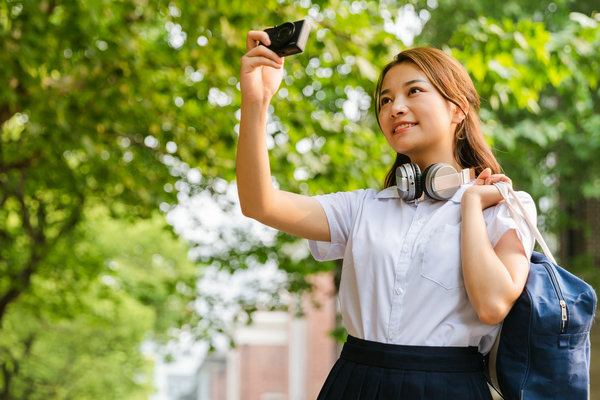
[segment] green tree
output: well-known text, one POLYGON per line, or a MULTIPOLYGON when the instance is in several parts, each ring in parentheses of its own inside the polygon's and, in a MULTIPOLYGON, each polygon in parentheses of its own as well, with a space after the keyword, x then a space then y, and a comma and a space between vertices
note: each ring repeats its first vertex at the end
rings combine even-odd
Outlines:
MULTIPOLYGON (((445 0, 431 1, 267 0, 258 5, 243 1, 109 1, 7 0, 0 2, 0 150, 0 326, 5 369, 13 376, 10 386, 22 399, 29 379, 43 379, 36 372, 14 374, 31 354, 52 360, 37 343, 59 343, 69 329, 98 332, 114 323, 123 324, 123 333, 106 332, 103 341, 120 336, 128 349, 146 328, 164 334, 167 327, 196 322, 203 317, 193 310, 181 311, 147 325, 132 326, 136 321, 110 313, 86 320, 84 311, 99 306, 90 300, 110 292, 104 304, 109 310, 122 302, 128 316, 160 311, 171 294, 178 310, 188 296, 202 296, 192 284, 178 285, 174 276, 147 276, 136 267, 147 254, 129 252, 132 248, 126 240, 110 244, 132 257, 118 273, 118 289, 105 283, 117 276, 102 263, 114 257, 103 243, 111 237, 91 232, 90 221, 97 221, 98 204, 123 226, 173 208, 178 198, 208 193, 226 212, 239 207, 226 188, 233 180, 240 100, 237 77, 247 31, 310 16, 313 28, 305 53, 287 59, 285 81, 273 102, 267 128, 274 179, 282 188, 306 194, 380 186, 393 157, 373 118, 371 96, 379 69, 401 49, 412 44, 435 45, 453 53, 471 73, 483 100, 481 114, 487 137, 516 186, 530 191, 537 200, 545 228, 552 233, 568 232, 574 239, 563 242, 562 261, 568 266, 579 254, 576 270, 597 283, 599 275, 579 248, 563 251, 581 238, 588 239, 595 228, 575 204, 596 204, 600 196, 600 169, 595 155, 600 147, 598 112, 598 3, 563 0, 538 2, 445 0), (18 329, 14 325, 20 315, 28 322, 18 329), (28 337, 41 325, 44 334, 28 337)), ((273 290, 308 291, 307 274, 334 266, 317 263, 297 249, 306 244, 282 233, 268 243, 250 238, 243 228, 218 233, 238 238, 238 245, 198 253, 197 263, 232 272, 266 262, 276 263, 289 277, 273 290)), ((209 313, 209 328, 196 331, 201 338, 225 330, 215 313, 209 313)), ((251 312, 257 305, 240 297, 241 311, 251 312)), ((195 221, 199 229, 209 228, 202 216, 195 221)), ((205 248, 211 244, 197 239, 191 246, 205 248)), ((82 352, 95 352, 80 342, 82 352)), ((128 371, 143 367, 135 361, 128 371)))
POLYGON ((177 327, 190 320, 195 282, 197 278, 196 268, 187 258, 186 246, 167 229, 163 216, 157 213, 150 219, 132 224, 128 221, 111 219, 104 208, 94 208, 63 242, 48 254, 48 263, 60 266, 45 277, 36 276, 30 291, 22 296, 7 312, 0 339, 0 399, 102 399, 147 398, 152 391, 152 360, 141 353, 140 348, 143 341, 164 342, 169 327, 177 327))
POLYGON ((49 253, 80 221, 85 204, 94 198, 105 202, 115 216, 147 216, 161 201, 174 199, 160 188, 171 179, 160 158, 170 137, 159 135, 161 147, 151 132, 160 131, 156 109, 164 106, 160 90, 162 73, 149 67, 144 54, 152 52, 152 45, 156 39, 151 36, 153 26, 150 11, 133 2, 112 3, 101 1, 82 2, 16 1, 0 3, 1 80, 6 83, 0 90, 0 125, 2 129, 0 155, 1 210, 0 215, 0 324, 9 305, 29 289, 32 279, 43 268, 49 253))
MULTIPOLYGON (((211 56, 212 61, 226 59, 227 68, 213 62, 215 72, 226 73, 229 85, 233 83, 246 30, 309 15, 313 17, 313 30, 305 53, 286 60, 286 75, 279 94, 273 99, 268 131, 273 144, 270 153, 273 174, 279 185, 289 190, 310 194, 367 187, 378 187, 393 157, 380 134, 371 111, 370 97, 378 69, 409 43, 401 43, 402 31, 409 20, 414 22, 415 44, 439 46, 453 53, 470 71, 482 98, 482 118, 487 137, 508 174, 512 176, 517 187, 530 191, 538 201, 543 225, 550 232, 573 232, 590 237, 590 225, 575 212, 577 200, 597 200, 598 165, 590 157, 598 147, 596 114, 598 110, 597 77, 598 56, 593 50, 598 44, 598 3, 566 1, 526 3, 519 2, 417 1, 356 2, 342 1, 320 2, 300 1, 293 7, 279 6, 277 16, 268 14, 272 3, 266 2, 258 18, 251 9, 243 16, 225 11, 219 16, 208 14, 196 21, 211 33, 211 40, 224 47, 231 46, 223 58, 211 56)), ((321 267, 309 259, 292 262, 282 250, 282 245, 295 239, 280 234, 277 244, 266 250, 260 245, 242 253, 236 248, 202 260, 236 268, 244 266, 244 259, 254 254, 277 259, 281 267, 301 282, 304 275, 321 267)), ((599 274, 587 262, 578 263, 573 252, 561 251, 561 259, 594 282, 599 274)), ((221 107, 218 116, 234 115, 239 106, 239 94, 223 82, 219 87, 231 96, 231 104, 221 107)), ((212 143, 229 142, 233 132, 227 128, 212 143)), ((219 176, 231 181, 233 169, 220 169, 219 176)), ((194 30, 182 21, 183 31, 194 30)), ((182 18, 193 11, 182 10, 182 18)))
POLYGON ((598 222, 588 211, 600 199, 600 165, 594 156, 600 149, 600 131, 598 83, 598 70, 600 58, 594 50, 600 43, 600 13, 590 17, 574 11, 561 21, 559 30, 550 31, 544 23, 523 19, 519 21, 484 19, 466 25, 452 37, 455 53, 473 74, 481 95, 485 100, 482 116, 486 128, 504 166, 520 185, 532 193, 542 212, 542 220, 547 230, 556 233, 561 246, 560 255, 563 262, 595 284, 600 283, 600 277, 593 265, 600 260, 600 252, 585 245, 585 238, 591 236, 591 228, 598 222))

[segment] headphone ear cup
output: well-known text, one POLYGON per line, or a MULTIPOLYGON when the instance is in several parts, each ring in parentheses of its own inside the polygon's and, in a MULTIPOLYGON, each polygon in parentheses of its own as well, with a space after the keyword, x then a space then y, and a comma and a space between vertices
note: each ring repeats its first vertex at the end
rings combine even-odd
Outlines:
POLYGON ((418 165, 413 163, 411 166, 412 167, 415 179, 415 191, 414 196, 411 200, 419 199, 422 196, 423 192, 423 186, 424 188, 423 181, 422 176, 423 176, 418 165))
POLYGON ((426 195, 430 198, 436 199, 437 197, 430 183, 435 175, 436 170, 438 169, 439 163, 436 163, 429 166, 424 170, 423 174, 423 189, 426 195))
POLYGON ((435 200, 444 201, 450 199, 459 188, 460 184, 459 174, 457 172, 450 164, 442 163, 437 163, 428 167, 423 175, 423 182, 424 190, 427 196, 435 200), (449 186, 442 184, 441 187, 436 187, 436 182, 438 179, 443 179, 447 177, 451 178, 454 177, 457 182, 449 186))
POLYGON ((396 172, 397 189, 401 198, 407 201, 412 201, 422 196, 422 189, 421 174, 418 165, 406 163, 397 167, 396 172))

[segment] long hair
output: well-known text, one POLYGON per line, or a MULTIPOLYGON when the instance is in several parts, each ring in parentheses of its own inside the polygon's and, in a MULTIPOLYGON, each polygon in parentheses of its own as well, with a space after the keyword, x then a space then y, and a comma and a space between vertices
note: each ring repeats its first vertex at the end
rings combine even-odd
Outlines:
MULTIPOLYGON (((400 52, 393 61, 386 65, 379 76, 374 97, 375 115, 379 124, 380 100, 380 94, 384 77, 391 68, 401 63, 410 62, 417 66, 426 76, 443 98, 454 104, 465 114, 465 118, 456 127, 453 144, 453 151, 456 162, 463 168, 474 168, 477 175, 487 167, 491 168, 492 173, 501 173, 501 168, 486 142, 480 129, 480 122, 478 114, 480 102, 478 94, 470 77, 464 67, 453 57, 438 49, 427 47, 417 47, 400 52), (464 109, 462 96, 465 97, 470 106, 468 111, 464 109)), ((410 163, 410 159, 406 154, 397 153, 396 160, 386 176, 384 183, 384 188, 396 185, 395 169, 403 163, 410 163)))

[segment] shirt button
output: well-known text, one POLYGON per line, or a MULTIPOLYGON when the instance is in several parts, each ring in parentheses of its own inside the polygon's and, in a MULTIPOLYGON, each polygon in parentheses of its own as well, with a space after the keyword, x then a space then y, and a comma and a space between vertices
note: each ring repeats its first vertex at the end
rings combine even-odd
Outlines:
POLYGON ((401 295, 403 293, 403 289, 402 288, 399 288, 395 289, 396 296, 397 295, 401 295))

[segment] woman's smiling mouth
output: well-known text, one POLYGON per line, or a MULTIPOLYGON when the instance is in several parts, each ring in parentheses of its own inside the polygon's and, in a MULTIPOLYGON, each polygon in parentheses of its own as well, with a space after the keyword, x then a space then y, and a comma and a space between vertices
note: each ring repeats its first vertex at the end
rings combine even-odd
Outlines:
POLYGON ((395 134, 400 133, 412 127, 417 125, 419 123, 413 122, 400 122, 402 123, 394 124, 392 134, 395 134))

